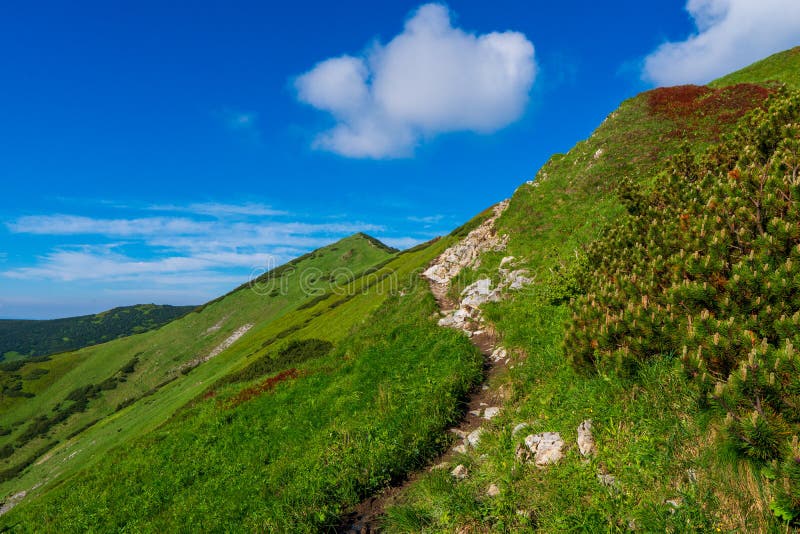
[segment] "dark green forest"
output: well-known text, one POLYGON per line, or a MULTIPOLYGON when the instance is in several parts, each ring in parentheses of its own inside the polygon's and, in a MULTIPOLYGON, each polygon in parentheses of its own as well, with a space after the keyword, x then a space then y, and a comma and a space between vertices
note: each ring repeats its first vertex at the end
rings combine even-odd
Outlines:
POLYGON ((15 354, 26 356, 40 356, 73 350, 154 329, 184 315, 193 310, 196 306, 177 306, 146 304, 126 307, 119 307, 98 314, 50 320, 0 320, 0 360, 15 354))

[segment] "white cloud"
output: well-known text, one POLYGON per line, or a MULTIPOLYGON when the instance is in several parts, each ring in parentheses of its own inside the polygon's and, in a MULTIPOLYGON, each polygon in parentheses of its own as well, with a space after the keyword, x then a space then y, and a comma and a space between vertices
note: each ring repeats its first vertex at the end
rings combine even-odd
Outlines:
POLYGON ((208 232, 210 223, 196 221, 186 218, 176 218, 160 217, 125 219, 100 219, 70 215, 50 215, 40 216, 25 216, 7 224, 8 229, 15 233, 19 233, 43 235, 90 235, 127 236, 200 234, 208 232))
POLYGON ((265 265, 273 265, 281 259, 270 254, 225 252, 200 254, 192 256, 171 256, 145 260, 133 258, 115 251, 113 247, 106 246, 90 247, 86 246, 76 250, 58 250, 44 255, 36 266, 19 268, 3 272, 4 276, 14 279, 50 279, 68 282, 80 280, 101 280, 107 283, 147 279, 151 283, 159 279, 156 275, 192 274, 190 278, 182 277, 187 283, 214 281, 219 284, 220 276, 211 274, 213 270, 232 267, 243 267, 252 268, 265 265))
MULTIPOLYGON (((7 278, 23 280, 57 280, 62 281, 99 280, 111 283, 121 282, 154 283, 158 280, 174 280, 177 273, 180 279, 206 283, 215 277, 221 284, 232 272, 239 272, 241 281, 252 268, 266 265, 274 267, 306 251, 326 245, 347 235, 359 232, 381 232, 385 228, 374 224, 334 222, 330 223, 277 222, 266 220, 247 221, 220 219, 200 221, 184 217, 145 217, 105 219, 71 215, 43 215, 22 217, 6 224, 11 233, 59 236, 78 236, 96 238, 125 238, 125 243, 106 243, 102 245, 61 246, 40 257, 34 265, 7 270, 0 274, 7 278), (131 256, 121 251, 129 249, 138 252, 131 256)), ((251 215, 268 212, 257 205, 204 204, 193 206, 193 213, 244 213, 251 215)))
POLYGON ((410 216, 406 218, 411 222, 422 223, 428 225, 434 224, 439 222, 444 219, 444 215, 440 214, 425 216, 410 216))
POLYGON ((185 206, 179 205, 152 205, 148 209, 154 211, 179 212, 186 212, 199 215, 208 215, 222 218, 232 216, 277 216, 288 215, 288 212, 274 209, 270 206, 260 203, 230 204, 209 202, 211 203, 193 203, 185 206))
POLYGON ((410 237, 398 237, 394 238, 390 237, 379 237, 380 241, 391 247, 401 250, 407 249, 417 245, 423 242, 422 240, 416 238, 410 237))
POLYGON ((257 125, 258 113, 233 109, 225 108, 214 113, 216 115, 224 122, 225 126, 231 130, 255 131, 257 125))
POLYGON ((769 55, 800 44, 800 0, 688 0, 686 7, 697 28, 697 32, 681 42, 666 42, 645 58, 642 75, 644 80, 660 85, 671 85, 691 83, 702 84, 748 65, 769 55))
POLYGON ((533 44, 521 33, 509 31, 475 35, 452 26, 448 9, 441 4, 426 4, 419 8, 406 23, 403 31, 385 45, 376 44, 360 57, 345 55, 323 61, 295 80, 298 99, 332 115, 336 121, 335 127, 316 136, 315 146, 349 157, 384 158, 410 155, 420 140, 440 133, 458 131, 493 132, 518 119, 524 111, 536 73, 533 44))

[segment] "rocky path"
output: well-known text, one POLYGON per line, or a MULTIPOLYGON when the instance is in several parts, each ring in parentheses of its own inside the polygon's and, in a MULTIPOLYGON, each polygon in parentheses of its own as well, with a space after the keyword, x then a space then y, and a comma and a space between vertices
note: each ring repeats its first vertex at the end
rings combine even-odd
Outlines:
MULTIPOLYGON (((486 383, 504 367, 503 361, 496 358, 495 336, 491 330, 477 329, 470 336, 471 343, 479 349, 484 356, 484 375, 481 384, 474 388, 466 401, 462 419, 458 425, 449 430, 463 441, 444 452, 430 463, 429 470, 446 467, 456 455, 465 452, 470 443, 476 443, 479 436, 481 424, 499 412, 499 406, 502 402, 502 391, 491 390, 486 383)), ((404 489, 418 479, 424 471, 411 474, 405 480, 384 490, 379 494, 362 501, 352 512, 346 515, 336 532, 351 534, 368 534, 380 532, 380 521, 387 506, 391 504, 404 489)), ((430 288, 439 305, 440 310, 445 317, 459 309, 455 302, 447 296, 449 286, 429 280, 430 288)))
MULTIPOLYGON (((432 461, 428 470, 449 468, 451 460, 477 444, 480 438, 482 424, 499 413, 504 391, 491 389, 488 384, 492 377, 503 370, 507 361, 505 349, 496 346, 496 336, 492 327, 484 323, 478 307, 484 302, 500 299, 501 285, 492 290, 490 280, 481 280, 465 289, 457 303, 449 295, 450 280, 466 266, 475 267, 479 264, 481 254, 489 250, 502 250, 505 246, 506 239, 497 235, 494 229, 494 222, 508 205, 506 200, 495 207, 494 215, 469 234, 466 238, 443 253, 424 273, 442 316, 439 322, 440 326, 461 329, 484 356, 484 373, 482 382, 472 390, 465 404, 462 418, 458 425, 449 430, 462 440, 432 461)), ((391 504, 404 489, 418 479, 425 471, 410 474, 406 479, 359 503, 354 510, 342 518, 342 523, 336 528, 336 532, 365 534, 380 532, 380 521, 387 506, 391 504)), ((508 277, 509 270, 501 270, 506 287, 514 282, 508 277)))

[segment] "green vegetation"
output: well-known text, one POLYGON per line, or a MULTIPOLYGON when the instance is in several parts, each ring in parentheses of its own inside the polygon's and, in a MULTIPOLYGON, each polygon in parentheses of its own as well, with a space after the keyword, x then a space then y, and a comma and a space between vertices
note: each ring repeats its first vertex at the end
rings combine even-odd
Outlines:
MULTIPOLYGON (((592 135, 568 153, 554 156, 538 173, 535 181, 519 187, 496 226, 509 237, 507 251, 485 253, 479 268, 463 270, 451 288, 454 293, 483 276, 496 277, 502 257, 513 254, 515 268, 526 268, 534 282, 505 300, 484 305, 482 311, 512 356, 506 371, 492 376, 489 387, 505 400, 500 415, 486 422, 478 448, 455 457, 470 473, 458 482, 444 469, 420 472, 389 507, 384 526, 396 532, 623 531, 777 531, 794 527, 800 516, 800 378, 800 282, 800 96, 765 79, 793 85, 795 51, 788 51, 705 87, 687 86, 650 91, 624 102, 592 135), (558 431, 568 443, 563 460, 542 470, 516 459, 517 448, 527 434, 558 431), (598 451, 583 459, 575 444, 577 426, 591 418, 598 451), (530 427, 514 436, 511 429, 523 421, 530 427), (487 496, 491 483, 500 495, 487 496)), ((0 529, 59 532, 164 530, 309 532, 332 529, 351 506, 437 457, 455 438, 444 430, 458 419, 463 400, 482 375, 482 357, 461 333, 436 326, 436 304, 418 272, 487 217, 486 211, 448 236, 399 253, 360 233, 277 268, 157 330, 49 358, 0 365, 0 495, 38 488, 0 521, 0 529)))
MULTIPOLYGON (((427 474, 405 491, 388 511, 385 524, 389 531, 419 532, 540 530, 546 532, 577 531, 772 531, 792 513, 795 443, 788 432, 780 436, 782 454, 772 461, 749 461, 737 440, 737 419, 747 423, 756 397, 768 411, 761 385, 772 383, 777 412, 792 402, 792 361, 779 341, 782 370, 766 369, 776 357, 764 362, 757 377, 736 370, 733 381, 716 392, 739 410, 726 424, 726 407, 713 402, 714 386, 687 373, 681 358, 683 344, 666 344, 652 331, 643 332, 635 310, 647 315, 656 303, 631 290, 632 280, 617 276, 616 268, 638 274, 637 283, 662 282, 658 272, 640 273, 639 259, 664 255, 663 247, 685 246, 687 257, 711 241, 696 242, 680 228, 680 209, 673 220, 653 219, 669 192, 684 191, 682 180, 665 192, 665 162, 687 165, 706 153, 720 155, 716 144, 732 136, 741 143, 727 152, 732 165, 748 143, 741 138, 749 132, 753 143, 766 134, 761 149, 775 150, 775 141, 797 135, 776 125, 758 126, 771 112, 759 111, 775 88, 752 85, 756 80, 743 75, 731 86, 720 84, 714 89, 690 86, 653 90, 623 103, 593 134, 567 154, 554 156, 539 172, 534 183, 520 186, 498 224, 500 232, 509 234, 508 251, 484 255, 481 268, 460 274, 455 291, 484 276, 494 276, 502 256, 512 255, 536 277, 534 283, 508 300, 483 306, 504 344, 515 354, 512 368, 494 379, 493 389, 507 393, 502 414, 488 422, 478 450, 454 458, 468 468, 470 476, 458 482, 444 469, 427 474), (544 470, 516 461, 516 448, 526 435, 547 431, 560 432, 567 442, 566 458, 544 470), (586 462, 575 445, 577 425, 592 418, 598 452, 586 462), (628 330, 605 334, 610 350, 594 346, 606 324, 606 312, 624 314, 628 330), (650 343, 646 357, 619 360, 622 339, 632 352, 637 343, 650 343), (618 300, 606 301, 594 294, 596 286, 620 288, 618 300), (510 430, 523 421, 531 426, 513 437, 510 430), (490 498, 486 493, 490 483, 498 486, 501 494, 490 498), (735 126, 748 110, 755 112, 740 129, 735 126), (635 229, 624 226, 633 218, 641 223, 635 229)), ((742 192, 740 202, 719 194, 719 204, 752 210, 754 197, 742 192)), ((777 256, 769 263, 777 269, 766 274, 776 291, 788 273, 777 273, 783 260, 777 256)), ((690 222, 700 233, 708 206, 698 204, 690 222)), ((747 439, 755 442, 765 435, 750 427, 747 439)), ((764 287, 755 285, 741 299, 754 298, 764 287)), ((696 336, 705 336, 705 325, 695 320, 696 336)), ((792 231, 777 222, 784 243, 792 231)), ((737 355, 745 363, 753 346, 748 339, 748 349, 737 355)), ((775 184, 780 184, 786 170, 779 167, 775 184)), ((709 237, 713 225, 707 221, 704 236, 709 237)), ((793 304, 785 303, 775 320, 793 304)), ((714 335, 704 341, 714 345, 714 335)))
POLYGON ((800 474, 794 466, 800 455, 796 441, 800 428, 800 359, 794 347, 800 345, 800 126, 800 95, 777 98, 767 110, 754 113, 728 140, 698 159, 687 153, 673 159, 672 168, 661 176, 653 192, 628 205, 629 215, 589 249, 585 284, 589 292, 575 302, 573 320, 564 342, 578 367, 596 368, 605 373, 636 374, 643 362, 663 354, 681 355, 684 370, 702 392, 701 404, 715 403, 728 414, 726 430, 735 450, 777 481, 772 507, 787 521, 800 516, 800 474))
POLYGON ((195 306, 173 306, 148 304, 115 308, 99 314, 51 320, 0 320, 0 360, 4 357, 41 356, 70 351, 122 337, 155 329, 192 311, 195 306))
POLYGON ((800 90, 800 47, 796 47, 789 50, 772 55, 741 70, 721 78, 709 84, 712 87, 721 87, 739 83, 786 84, 790 89, 800 90))
MULTIPOLYGON (((341 259, 341 253, 324 247, 276 280, 279 294, 272 297, 248 286, 158 329, 72 352, 0 364, 0 383, 5 387, 0 399, 0 427, 9 432, 0 433, 0 448, 14 447, 14 453, 0 460, 0 470, 29 465, 28 459, 48 445, 54 461, 38 461, 7 482, 0 482, 0 494, 11 494, 57 476, 61 478, 90 463, 112 448, 154 428, 207 387, 207 383, 249 363, 247 356, 255 354, 264 339, 288 328, 303 329, 306 315, 285 322, 279 321, 309 298, 308 293, 330 286, 321 281, 300 287, 299 271, 329 272, 341 266, 357 273, 390 256, 361 237, 352 237, 339 242, 343 249, 355 251, 345 263, 341 259), (247 324, 254 325, 244 338, 233 345, 243 351, 226 351, 184 375, 179 370, 209 354, 238 329, 247 324), (82 398, 73 401, 67 398, 73 392, 85 392, 82 398)), ((333 341, 345 335, 353 323, 345 319, 333 324, 321 335, 311 336, 333 341)))

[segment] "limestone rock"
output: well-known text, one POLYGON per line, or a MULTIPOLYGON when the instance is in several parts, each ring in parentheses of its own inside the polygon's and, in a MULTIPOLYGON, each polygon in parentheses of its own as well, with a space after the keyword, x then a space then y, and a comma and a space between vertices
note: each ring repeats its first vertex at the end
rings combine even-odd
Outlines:
POLYGON ((583 456, 588 456, 596 454, 596 444, 592 432, 592 420, 584 420, 579 426, 577 431, 578 435, 577 441, 580 452, 583 456))
POLYGON ((605 473, 598 473, 597 476, 599 483, 604 486, 609 487, 614 485, 616 481, 615 477, 613 475, 605 473))
POLYGON ((491 419, 496 416, 500 413, 500 408, 498 407, 489 407, 484 410, 483 415, 484 419, 491 419))
POLYGON ((451 475, 457 479, 462 480, 468 477, 469 473, 467 468, 463 464, 459 464, 451 471, 451 475))
POLYGON ((534 463, 540 467, 551 464, 556 463, 563 458, 563 449, 565 444, 559 433, 555 432, 547 432, 534 435, 530 435, 525 438, 525 444, 534 455, 534 463))
POLYGON ((507 207, 510 201, 506 200, 496 205, 492 216, 487 219, 479 226, 473 230, 462 240, 448 249, 441 255, 434 262, 422 275, 436 283, 447 285, 464 267, 478 267, 480 262, 480 256, 484 253, 491 250, 498 251, 505 249, 508 240, 507 236, 498 236, 494 227, 495 221, 507 207))
POLYGON ((477 447, 480 441, 480 438, 484 431, 483 428, 477 428, 477 429, 468 434, 466 438, 466 443, 473 448, 477 447))
POLYGON ((488 488, 485 494, 489 497, 495 497, 499 495, 500 491, 499 487, 495 484, 491 484, 488 488))

